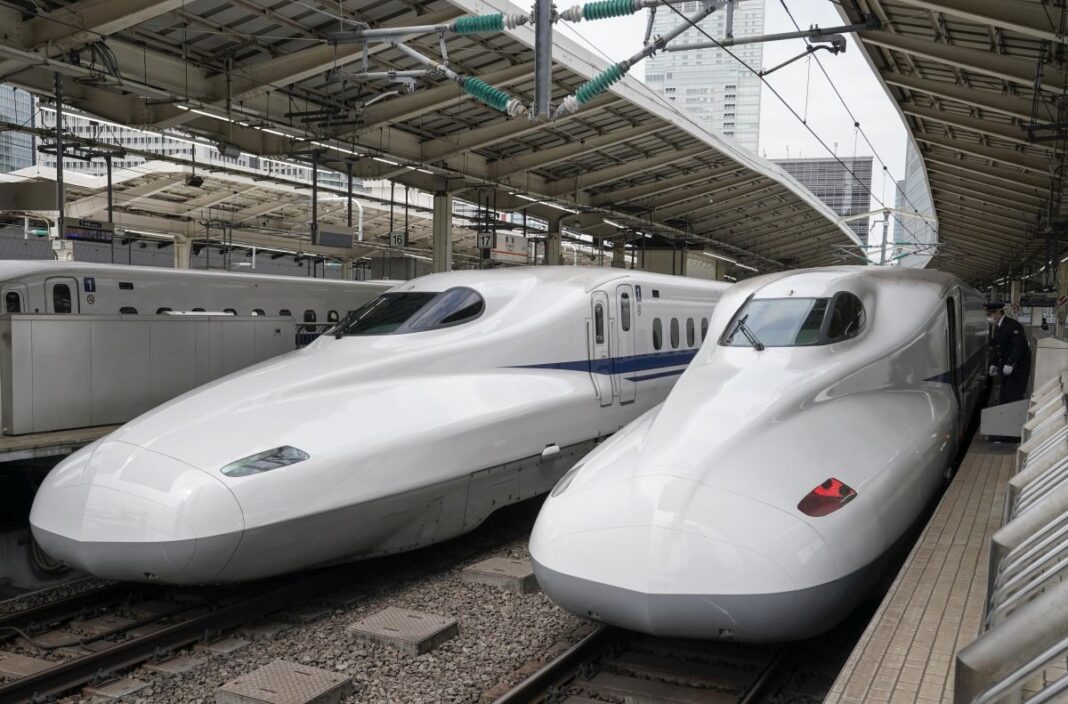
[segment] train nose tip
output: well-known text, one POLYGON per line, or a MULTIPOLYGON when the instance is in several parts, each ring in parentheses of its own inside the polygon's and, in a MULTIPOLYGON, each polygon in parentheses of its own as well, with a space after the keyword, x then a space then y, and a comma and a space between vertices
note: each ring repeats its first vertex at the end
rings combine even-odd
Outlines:
POLYGON ((32 533, 44 551, 76 568, 104 578, 132 581, 156 580, 173 583, 197 583, 209 581, 224 568, 236 548, 243 530, 242 514, 236 499, 222 481, 199 469, 169 457, 125 442, 105 442, 91 454, 61 463, 48 477, 36 495, 30 518, 32 533))
MULTIPOLYGON (((837 574, 831 551, 821 537, 798 518, 759 502, 678 479, 654 477, 634 481, 635 487, 619 487, 620 496, 600 497, 602 506, 621 506, 620 511, 583 512, 578 519, 553 521, 540 519, 530 547, 537 579, 548 596, 568 610, 615 625, 656 635, 704 638, 715 637, 762 641, 773 640, 794 632, 819 599, 829 594, 806 589, 837 574), (648 503, 649 511, 639 508, 648 497, 658 497, 648 503)), ((600 493, 612 493, 611 487, 600 487, 600 493)))

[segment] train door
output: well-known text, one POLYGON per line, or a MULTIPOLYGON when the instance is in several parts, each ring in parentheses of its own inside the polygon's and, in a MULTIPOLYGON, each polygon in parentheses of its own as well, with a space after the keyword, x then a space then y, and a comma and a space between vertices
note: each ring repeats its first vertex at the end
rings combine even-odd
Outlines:
POLYGON ((0 313, 21 313, 28 312, 28 298, 25 284, 9 284, 0 289, 0 313))
POLYGON ((45 280, 45 287, 46 309, 48 313, 64 314, 69 313, 76 313, 80 311, 77 279, 70 277, 52 277, 45 280))
POLYGON ((628 379, 625 365, 634 354, 635 344, 635 315, 634 296, 632 286, 627 284, 617 286, 615 306, 617 314, 612 325, 613 337, 613 375, 621 404, 627 404, 636 401, 636 382, 628 379))
POLYGON ((962 378, 962 355, 961 351, 962 337, 960 326, 961 320, 958 296, 951 296, 946 299, 947 321, 947 341, 949 376, 949 381, 952 386, 957 403, 959 420, 963 420, 964 406, 961 394, 962 378))
POLYGON ((608 294, 602 291, 594 291, 591 300, 591 315, 589 329, 589 350, 590 374, 597 392, 601 406, 612 405, 614 396, 610 336, 608 329, 610 316, 608 294))

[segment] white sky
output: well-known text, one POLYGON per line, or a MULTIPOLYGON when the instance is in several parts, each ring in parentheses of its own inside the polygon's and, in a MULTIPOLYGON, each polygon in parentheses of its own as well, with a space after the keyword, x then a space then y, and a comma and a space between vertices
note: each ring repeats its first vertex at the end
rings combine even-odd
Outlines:
MULTIPOLYGON (((823 50, 816 53, 888 169, 885 177, 878 159, 874 162, 872 190, 877 198, 893 208, 895 191, 893 180, 904 178, 906 132, 899 114, 869 67, 852 36, 847 35, 848 47, 846 53, 833 56, 823 50)), ((768 76, 768 81, 797 112, 804 117, 807 108, 807 124, 840 156, 874 155, 853 127, 853 122, 814 60, 802 59, 768 76)), ((765 86, 761 98, 761 125, 759 154, 770 158, 830 156, 827 151, 765 86)), ((647 13, 642 12, 632 16, 571 25, 562 21, 555 26, 567 37, 577 39, 576 31, 599 51, 617 62, 641 49, 647 13)), ((845 24, 838 14, 833 3, 808 0, 785 0, 802 29, 812 26, 831 27, 845 24)), ((772 67, 804 51, 803 39, 765 43, 764 48, 764 67, 772 67)), ((751 0, 765 2, 765 33, 795 31, 780 0, 751 0)), ((641 79, 645 74, 640 65, 630 72, 641 79)))

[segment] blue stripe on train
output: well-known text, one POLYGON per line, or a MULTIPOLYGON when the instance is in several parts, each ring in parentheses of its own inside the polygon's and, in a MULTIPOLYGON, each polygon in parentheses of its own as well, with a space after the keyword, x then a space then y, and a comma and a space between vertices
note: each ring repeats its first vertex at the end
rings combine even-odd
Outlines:
MULTIPOLYGON (((692 349, 594 360, 582 360, 525 365, 518 365, 512 368, 533 369, 554 369, 595 373, 600 374, 629 373, 660 369, 668 367, 686 365, 693 359, 698 350, 692 349)), ((671 373, 682 373, 682 369, 671 373)), ((641 378, 656 378, 650 376, 641 378)))

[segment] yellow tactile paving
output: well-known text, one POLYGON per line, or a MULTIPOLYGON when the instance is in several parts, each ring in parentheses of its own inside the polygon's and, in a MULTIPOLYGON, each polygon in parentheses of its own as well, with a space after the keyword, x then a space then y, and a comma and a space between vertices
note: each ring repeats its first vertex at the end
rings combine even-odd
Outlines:
POLYGON ((927 704, 952 702, 954 653, 978 636, 986 595, 989 538, 1001 524, 1007 482, 1015 469, 1014 445, 995 445, 976 438, 952 482, 872 620, 842 670, 825 701, 829 704, 917 702, 927 704))

